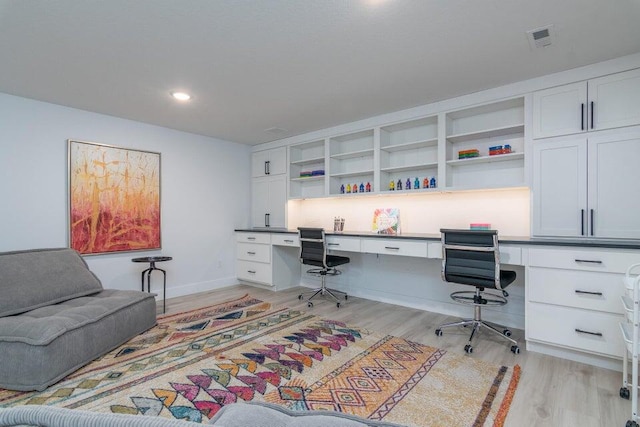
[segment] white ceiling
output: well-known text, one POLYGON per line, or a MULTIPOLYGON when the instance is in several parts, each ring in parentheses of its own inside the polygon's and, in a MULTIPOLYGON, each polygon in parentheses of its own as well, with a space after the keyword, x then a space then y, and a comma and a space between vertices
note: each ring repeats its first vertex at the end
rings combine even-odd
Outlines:
POLYGON ((257 144, 407 108, 634 53, 640 52, 640 0, 151 0, 0 0, 0 92, 16 95, 247 144, 257 144), (554 23, 557 38, 551 47, 531 51, 524 31, 554 23), (169 98, 170 90, 185 89, 195 97, 186 105, 169 98), (265 131, 274 127, 285 129, 281 134, 265 131))

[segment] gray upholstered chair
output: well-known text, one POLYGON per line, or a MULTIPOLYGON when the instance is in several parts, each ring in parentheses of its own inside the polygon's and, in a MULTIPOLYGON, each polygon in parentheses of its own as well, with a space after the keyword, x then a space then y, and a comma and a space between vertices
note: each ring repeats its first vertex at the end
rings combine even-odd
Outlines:
MULTIPOLYGON (((327 288, 325 279, 327 275, 338 275, 342 273, 336 267, 350 262, 350 258, 342 256, 332 255, 327 254, 325 233, 323 228, 315 228, 299 227, 300 253, 299 257, 302 264, 316 267, 308 270, 307 273, 321 276, 321 287, 308 292, 312 294, 307 300, 308 307, 313 307, 312 299, 318 295, 331 297, 335 301, 338 308, 341 304, 337 294, 345 299, 349 298, 345 292, 334 290, 327 288)), ((302 301, 305 293, 301 293, 298 298, 302 301)))
POLYGON ((473 349, 471 343, 476 333, 482 328, 486 329, 511 342, 511 351, 515 354, 519 353, 518 343, 510 337, 512 332, 508 329, 499 329, 483 321, 481 315, 481 307, 486 306, 501 306, 507 303, 506 298, 509 294, 504 289, 516 280, 516 272, 500 270, 498 238, 497 230, 459 230, 441 229, 441 236, 443 256, 442 267, 442 277, 444 281, 458 284, 474 286, 475 291, 459 291, 451 293, 451 298, 458 303, 474 305, 475 314, 474 318, 443 324, 435 330, 436 336, 441 336, 443 328, 458 326, 472 326, 469 342, 464 348, 467 353, 472 353, 473 349), (486 289, 491 289, 495 292, 487 292, 486 289))

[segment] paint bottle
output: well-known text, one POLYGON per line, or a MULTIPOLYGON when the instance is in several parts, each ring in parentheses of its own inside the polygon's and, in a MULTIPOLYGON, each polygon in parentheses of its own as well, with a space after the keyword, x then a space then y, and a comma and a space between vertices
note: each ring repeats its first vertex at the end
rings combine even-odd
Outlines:
POLYGON ((368 182, 366 186, 366 192, 371 192, 371 186, 369 182, 368 182))
POLYGON ((397 190, 402 190, 402 181, 403 180, 399 179, 396 186, 397 190))
POLYGON ((414 189, 419 189, 420 187, 420 181, 417 176, 414 181, 414 189))
POLYGON ((361 193, 365 192, 365 187, 363 183, 361 183, 359 187, 359 190, 361 193))
POLYGON ((429 188, 429 178, 427 177, 425 177, 423 181, 423 188, 429 188))
POLYGON ((410 190, 411 188, 411 181, 408 177, 405 185, 405 188, 406 190, 410 190))
POLYGON ((395 182, 392 180, 391 180, 389 185, 389 189, 390 191, 394 191, 395 189, 395 182))
POLYGON ((340 193, 343 194, 345 193, 345 187, 343 183, 340 188, 340 193))
POLYGON ((434 175, 432 178, 431 176, 430 183, 430 188, 435 188, 437 187, 436 183, 436 179, 434 175))
POLYGON ((351 193, 351 185, 349 184, 347 184, 346 191, 347 194, 351 193))
POLYGON ((357 193, 358 191, 358 186, 355 182, 352 188, 352 192, 354 193, 357 193))

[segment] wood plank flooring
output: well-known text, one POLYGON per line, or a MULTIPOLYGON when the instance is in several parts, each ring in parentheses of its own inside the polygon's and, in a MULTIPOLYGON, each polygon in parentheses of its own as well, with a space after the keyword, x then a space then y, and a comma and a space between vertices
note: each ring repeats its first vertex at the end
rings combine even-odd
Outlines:
POLYGON ((513 338, 519 341, 521 352, 518 356, 511 353, 507 342, 484 332, 474 343, 474 352, 470 355, 465 354, 463 348, 468 339, 468 331, 449 327, 442 337, 437 337, 434 331, 439 324, 457 320, 448 316, 359 298, 352 297, 338 309, 335 304, 318 298, 313 308, 307 308, 306 303, 298 300, 297 295, 306 288, 298 288, 277 292, 245 285, 238 285, 218 290, 167 300, 167 313, 176 313, 220 302, 248 294, 276 305, 300 309, 321 316, 359 326, 381 333, 399 336, 418 342, 470 357, 483 359, 508 366, 519 364, 522 369, 521 379, 505 424, 507 426, 542 426, 623 427, 631 415, 631 401, 620 399, 619 394, 622 380, 621 373, 525 350, 524 331, 513 329, 513 338))

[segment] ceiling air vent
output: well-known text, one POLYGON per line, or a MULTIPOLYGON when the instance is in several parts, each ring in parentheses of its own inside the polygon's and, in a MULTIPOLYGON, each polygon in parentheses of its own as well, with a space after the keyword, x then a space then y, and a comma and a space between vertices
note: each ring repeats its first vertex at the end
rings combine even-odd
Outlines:
POLYGON ((528 38, 531 49, 546 47, 552 44, 552 41, 555 37, 555 33, 553 25, 547 25, 549 26, 538 28, 533 30, 527 31, 528 38))

